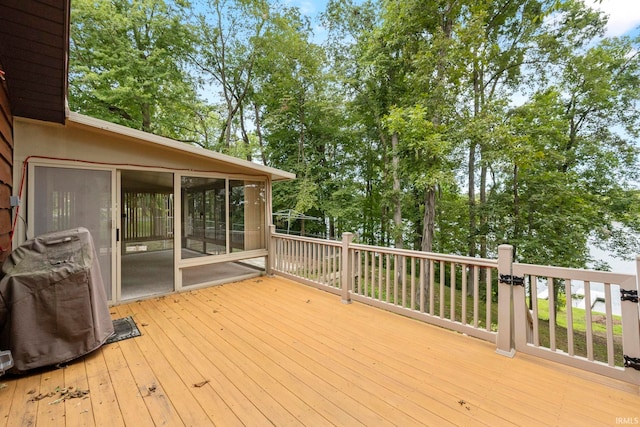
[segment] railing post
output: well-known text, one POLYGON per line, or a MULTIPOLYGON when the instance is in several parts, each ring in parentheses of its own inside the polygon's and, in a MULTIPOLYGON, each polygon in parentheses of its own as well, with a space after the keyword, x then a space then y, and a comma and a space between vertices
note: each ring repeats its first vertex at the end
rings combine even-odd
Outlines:
POLYGON ((347 232, 342 234, 342 243, 341 270, 342 303, 348 304, 351 303, 350 292, 351 286, 351 282, 352 278, 350 272, 350 267, 349 248, 352 242, 354 237, 353 233, 347 232))
POLYGON ((498 249, 498 325, 497 346, 496 353, 510 357, 515 356, 515 350, 513 344, 513 317, 512 294, 513 289, 512 284, 501 279, 504 275, 512 278, 513 248, 511 245, 500 245, 498 249))
MULTIPOLYGON (((623 353, 625 360, 625 376, 627 373, 631 376, 640 377, 640 371, 636 370, 640 365, 640 324, 638 296, 638 292, 640 276, 640 256, 636 256, 636 280, 620 284, 621 302, 623 353), (636 298, 634 301, 634 294, 636 298)), ((637 384, 639 380, 631 381, 637 384)))
POLYGON ((274 266, 276 253, 276 248, 274 236, 276 232, 276 226, 271 224, 268 229, 269 230, 267 243, 268 245, 267 249, 268 253, 266 267, 266 275, 273 275, 274 266))

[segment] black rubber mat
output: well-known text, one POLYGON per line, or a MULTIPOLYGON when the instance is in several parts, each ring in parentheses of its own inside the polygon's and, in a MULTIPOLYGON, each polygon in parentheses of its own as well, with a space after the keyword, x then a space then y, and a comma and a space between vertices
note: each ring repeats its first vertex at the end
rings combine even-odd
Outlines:
POLYGON ((104 343, 107 344, 135 337, 142 335, 135 322, 130 315, 127 317, 113 320, 114 334, 109 337, 104 343))

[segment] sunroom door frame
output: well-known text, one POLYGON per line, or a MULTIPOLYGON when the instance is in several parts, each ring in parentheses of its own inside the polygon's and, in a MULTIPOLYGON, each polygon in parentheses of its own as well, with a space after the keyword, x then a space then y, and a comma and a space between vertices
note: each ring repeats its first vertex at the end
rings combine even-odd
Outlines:
POLYGON ((109 304, 115 304, 118 300, 116 291, 119 287, 119 272, 117 263, 116 246, 117 220, 119 216, 119 203, 117 197, 117 187, 116 168, 107 166, 88 164, 80 164, 76 162, 59 160, 39 159, 36 161, 32 161, 28 164, 27 195, 27 224, 31 224, 31 227, 27 227, 22 235, 31 240, 34 236, 35 216, 35 171, 37 167, 43 167, 97 171, 105 171, 110 172, 111 178, 111 208, 110 232, 111 242, 110 249, 111 281, 110 286, 111 290, 110 294, 106 295, 109 304))
POLYGON ((193 287, 184 287, 182 279, 182 270, 187 268, 232 261, 237 261, 254 257, 268 257, 269 239, 269 229, 271 214, 271 181, 268 177, 245 175, 230 176, 222 173, 212 173, 180 170, 174 173, 175 208, 174 213, 174 244, 176 248, 174 253, 175 269, 175 291, 198 289, 197 285, 193 287), (182 202, 182 177, 191 177, 225 179, 226 254, 210 255, 199 257, 182 259, 182 229, 184 217, 182 202), (264 183, 264 216, 265 220, 263 234, 265 247, 261 249, 232 253, 231 248, 231 231, 229 205, 229 182, 233 180, 239 180, 259 182, 264 183))

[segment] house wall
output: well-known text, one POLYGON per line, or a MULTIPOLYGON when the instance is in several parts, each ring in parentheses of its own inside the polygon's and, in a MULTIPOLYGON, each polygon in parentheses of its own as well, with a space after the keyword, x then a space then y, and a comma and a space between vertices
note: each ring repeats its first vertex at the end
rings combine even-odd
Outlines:
POLYGON ((13 183, 12 178, 13 170, 13 120, 7 92, 7 84, 3 77, 0 77, 0 249, 0 263, 8 256, 11 246, 10 236, 12 223, 11 209, 9 200, 12 193, 13 183))
MULTIPOLYGON (((178 169, 218 173, 233 177, 234 175, 251 176, 266 176, 251 174, 247 169, 221 161, 166 147, 151 142, 125 136, 71 122, 67 122, 66 126, 20 118, 15 122, 14 135, 15 140, 20 142, 16 148, 14 158, 16 164, 21 164, 28 157, 49 157, 66 160, 76 160, 114 165, 122 169, 144 167, 155 168, 178 169)), ((14 179, 19 179, 20 170, 15 172, 14 179)))
MULTIPOLYGON (((90 167, 94 164, 102 164, 122 169, 138 169, 142 167, 158 170, 177 171, 193 171, 194 175, 200 172, 215 173, 225 177, 243 179, 257 178, 269 183, 268 176, 237 165, 160 145, 155 143, 110 132, 104 129, 99 129, 68 121, 66 126, 20 118, 16 118, 14 125, 14 139, 20 143, 16 145, 14 155, 15 163, 21 166, 26 159, 33 163, 41 158, 65 160, 80 160, 79 166, 90 167)), ((14 245, 20 244, 24 239, 23 223, 19 220, 14 245)), ((21 216, 27 219, 26 204, 26 194, 22 194, 20 208, 21 216)), ((22 182, 22 167, 15 169, 13 178, 16 183, 22 182)), ((270 207, 270 191, 266 201, 270 207)))

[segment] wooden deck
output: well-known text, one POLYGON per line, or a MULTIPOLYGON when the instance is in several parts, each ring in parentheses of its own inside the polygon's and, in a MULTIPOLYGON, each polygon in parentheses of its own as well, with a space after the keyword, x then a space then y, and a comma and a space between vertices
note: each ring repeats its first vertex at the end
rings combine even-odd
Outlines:
POLYGON ((344 305, 336 296, 277 277, 257 279, 128 304, 112 308, 113 318, 133 315, 143 336, 107 345, 62 369, 45 370, 28 376, 0 378, 0 424, 10 426, 227 426, 306 425, 310 426, 513 425, 598 425, 635 424, 640 416, 640 393, 637 387, 520 354, 512 359, 496 354, 492 344, 359 304, 344 305), (85 396, 59 402, 61 388, 90 391, 85 396))

